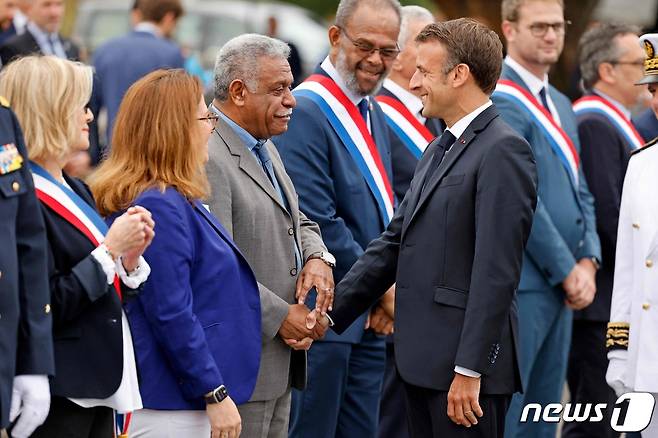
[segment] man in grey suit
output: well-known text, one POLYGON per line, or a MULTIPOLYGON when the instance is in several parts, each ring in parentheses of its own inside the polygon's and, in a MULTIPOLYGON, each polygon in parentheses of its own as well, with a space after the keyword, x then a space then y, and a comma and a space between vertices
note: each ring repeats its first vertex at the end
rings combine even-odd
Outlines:
POLYGON ((209 109, 219 117, 209 144, 208 178, 213 189, 209 207, 227 229, 255 272, 259 284, 261 303, 263 344, 259 374, 254 392, 249 402, 239 407, 242 423, 242 437, 287 437, 290 406, 290 386, 303 390, 306 382, 306 351, 310 346, 317 311, 324 312, 330 307, 333 296, 333 282, 332 267, 336 262, 323 244, 318 225, 308 219, 299 209, 296 191, 270 138, 286 130, 296 101, 289 90, 293 79, 287 59, 290 49, 284 42, 261 35, 247 34, 231 39, 219 52, 215 67, 215 97, 209 109), (308 292, 313 286, 319 291, 316 307, 312 313, 303 303, 308 292))

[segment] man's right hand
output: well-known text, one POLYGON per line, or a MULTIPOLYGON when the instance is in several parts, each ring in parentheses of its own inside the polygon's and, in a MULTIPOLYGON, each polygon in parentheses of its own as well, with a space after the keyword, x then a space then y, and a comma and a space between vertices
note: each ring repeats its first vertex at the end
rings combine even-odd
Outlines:
POLYGON ((566 294, 566 304, 574 310, 579 310, 588 306, 593 300, 596 290, 595 276, 578 262, 562 283, 563 288, 566 294))
POLYGON ((227 397, 219 403, 207 404, 206 409, 211 427, 211 438, 239 438, 241 431, 241 418, 237 407, 230 397, 227 397))
POLYGON ((289 311, 278 332, 282 339, 293 339, 299 341, 309 337, 314 339, 318 339, 313 334, 313 329, 315 325, 315 319, 309 318, 310 309, 303 304, 293 304, 289 306, 289 311))

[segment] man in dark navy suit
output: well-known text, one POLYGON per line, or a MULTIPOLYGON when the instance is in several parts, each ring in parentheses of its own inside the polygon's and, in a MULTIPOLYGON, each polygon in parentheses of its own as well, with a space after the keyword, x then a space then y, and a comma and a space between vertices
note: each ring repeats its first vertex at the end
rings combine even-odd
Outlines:
POLYGON ((648 142, 658 137, 658 119, 656 116, 656 111, 654 108, 658 109, 658 102, 653 103, 658 100, 658 99, 652 98, 652 102, 651 107, 632 120, 641 136, 648 142))
POLYGON ((107 144, 111 145, 112 130, 117 112, 122 99, 128 88, 139 79, 152 71, 163 68, 184 68, 184 59, 179 47, 169 39, 172 35, 179 19, 184 12, 181 0, 139 0, 135 5, 136 16, 141 17, 141 21, 135 25, 134 29, 126 35, 110 40, 96 50, 93 60, 99 86, 99 103, 106 108, 108 113, 107 136, 107 144))
MULTIPOLYGON (((336 24, 329 28, 330 53, 313 75, 297 87, 293 94, 297 102, 286 133, 273 138, 298 194, 300 210, 320 226, 323 239, 328 251, 337 259, 333 277, 339 281, 362 253, 370 241, 380 235, 393 214, 394 198, 391 181, 390 141, 382 110, 374 98, 399 51, 397 44, 400 22, 400 6, 397 0, 342 0, 337 9, 336 24)), ((315 342, 308 355, 308 388, 303 392, 293 390, 290 429, 290 437, 345 438, 376 438, 380 395, 385 366, 385 340, 370 329, 364 330, 369 312, 364 308, 360 316, 343 335, 328 332, 324 340, 315 342)), ((377 306, 376 317, 382 319, 382 312, 377 306)))
POLYGON ((521 389, 515 341, 517 334, 516 290, 520 279, 524 245, 530 233, 536 201, 537 176, 534 157, 528 143, 503 121, 490 98, 502 67, 502 44, 496 33, 470 18, 427 25, 416 38, 418 45, 417 69, 411 81, 411 88, 418 91, 424 104, 423 116, 442 118, 448 127, 441 136, 430 144, 420 161, 408 191, 386 231, 371 244, 338 285, 331 317, 336 331, 342 332, 395 282, 395 347, 397 368, 405 385, 410 436, 440 438, 503 437, 505 415, 513 393, 521 389))
POLYGON ((0 336, 0 434, 4 437, 6 427, 19 416, 13 427, 12 436, 18 438, 28 437, 45 419, 49 411, 50 399, 48 376, 54 374, 53 344, 51 331, 52 321, 49 302, 50 298, 47 269, 47 249, 45 229, 27 160, 27 153, 17 119, 9 108, 6 100, 0 96, 0 238, 3 248, 0 252, 0 336))
MULTIPOLYGON (((606 384, 605 376, 608 365, 606 345, 606 330, 610 315, 618 225, 624 176, 632 151, 642 146, 644 140, 633 132, 629 109, 636 105, 645 88, 635 84, 643 78, 644 52, 639 44, 638 29, 634 26, 615 24, 601 24, 590 29, 582 37, 579 45, 581 74, 587 94, 574 104, 581 147, 582 169, 595 202, 596 226, 601 245, 601 268, 596 275, 596 294, 592 303, 582 310, 575 311, 567 374, 572 403, 615 403, 615 392, 606 384)), ((609 413, 606 420, 599 422, 570 422, 565 424, 561 436, 570 438, 593 436, 602 438, 620 436, 610 428, 609 413)))

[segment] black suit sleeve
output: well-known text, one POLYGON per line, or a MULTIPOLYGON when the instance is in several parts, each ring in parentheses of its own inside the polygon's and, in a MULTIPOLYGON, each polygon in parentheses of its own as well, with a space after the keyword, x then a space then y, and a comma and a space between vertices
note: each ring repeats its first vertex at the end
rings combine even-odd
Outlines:
POLYGON ((10 45, 5 44, 1 46, 0 47, 0 60, 2 63, 3 68, 5 66, 17 56, 18 54, 14 48, 14 47, 10 45))
MULTIPOLYGON (((52 336, 52 317, 47 306, 50 302, 46 262, 47 258, 46 250, 47 246, 45 229, 42 217, 39 213, 40 209, 27 163, 21 171, 29 192, 19 197, 20 204, 16 221, 16 241, 19 269, 19 302, 20 310, 17 353, 16 358, 16 374, 54 374, 54 362, 52 336)), ((26 160, 27 155, 22 134, 15 116, 11 113, 17 148, 26 160)))
POLYGON ((504 326, 509 322, 509 313, 519 282, 524 248, 531 228, 536 201, 537 178, 534 157, 528 144, 518 137, 509 136, 500 140, 496 146, 491 148, 479 166, 475 204, 475 248, 469 294, 455 365, 476 371, 486 375, 491 364, 488 359, 492 346, 499 342, 504 326))

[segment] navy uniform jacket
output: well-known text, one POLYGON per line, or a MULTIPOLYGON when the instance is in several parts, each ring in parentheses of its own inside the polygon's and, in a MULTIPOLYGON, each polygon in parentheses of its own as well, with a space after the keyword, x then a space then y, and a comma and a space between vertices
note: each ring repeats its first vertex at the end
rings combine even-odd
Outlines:
POLYGON ((645 141, 649 142, 658 136, 658 119, 655 114, 651 108, 646 110, 636 118, 633 119, 633 122, 636 128, 645 141))
MULTIPOLYGON (((391 146, 393 179, 393 188, 398 202, 401 202, 405 194, 408 189, 416 167, 418 163, 418 159, 413 155, 394 131, 389 128, 389 134, 391 146)), ((428 118, 424 124, 435 137, 441 134, 445 128, 443 122, 436 119, 428 118)), ((395 95, 385 88, 382 88, 379 95, 387 96, 399 100, 395 95)))
POLYGON ((536 199, 537 176, 532 152, 527 143, 499 117, 497 109, 491 106, 478 115, 455 143, 438 167, 430 169, 432 157, 439 146, 437 140, 433 141, 420 161, 410 188, 385 233, 369 245, 365 253, 336 287, 336 296, 331 316, 335 322, 335 329, 340 332, 396 281, 395 330, 394 337, 397 369, 406 383, 447 392, 453 380, 455 364, 482 373, 482 394, 511 394, 521 389, 515 341, 517 334, 516 289, 519 281, 524 245, 530 232, 536 199))
MULTIPOLYGON (((378 237, 385 228, 375 199, 357 165, 321 110, 309 98, 296 96, 297 102, 287 132, 272 139, 279 151, 287 171, 295 186, 299 199, 300 210, 320 226, 324 243, 337 260, 333 278, 338 282, 344 276, 372 240, 378 237)), ((390 143, 383 112, 374 98, 370 98, 372 105, 370 112, 371 131, 390 181, 392 181, 390 143)), ((329 330, 324 340, 355 343, 360 342, 364 330, 366 314, 363 314, 341 337, 329 330)), ((319 67, 315 73, 327 76, 319 67)))
MULTIPOLYGON (((527 140, 531 146, 536 160, 539 185, 538 190, 538 200, 531 233, 525 250, 523 268, 519 290, 542 290, 560 285, 573 268, 578 260, 585 257, 595 257, 600 260, 600 245, 596 230, 593 199, 582 171, 582 166, 579 167, 579 187, 575 187, 562 163, 553 150, 543 132, 530 117, 529 113, 508 98, 494 93, 492 98, 506 122, 527 140)), ((559 113, 563 130, 572 140, 577 151, 580 151, 576 119, 570 102, 567 97, 551 86, 549 90, 550 96, 559 113)), ((520 76, 504 63, 501 78, 511 80, 530 92, 520 76)))
POLYGON ((606 116, 596 113, 585 113, 578 116, 578 133, 580 138, 582 167, 589 187, 595 200, 596 221, 597 231, 601 245, 601 267, 596 276, 597 291, 593 302, 585 309, 574 312, 574 318, 595 321, 609 321, 615 261, 615 255, 622 189, 627 166, 630 158, 631 148, 625 138, 606 116))
POLYGON ((8 108, 0 106, 0 181, 0 278, 0 428, 7 428, 13 379, 15 375, 29 374, 50 375, 54 374, 53 349, 51 332, 52 322, 47 271, 47 247, 45 229, 27 160, 27 154, 18 121, 8 108), (8 172, 4 171, 3 151, 15 148, 23 158, 22 168, 8 172))

